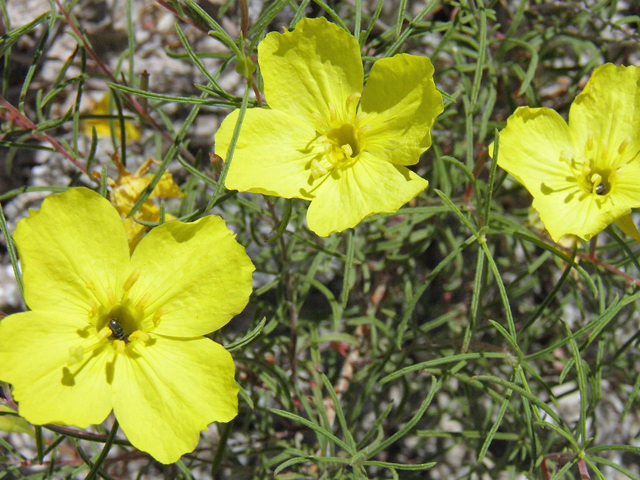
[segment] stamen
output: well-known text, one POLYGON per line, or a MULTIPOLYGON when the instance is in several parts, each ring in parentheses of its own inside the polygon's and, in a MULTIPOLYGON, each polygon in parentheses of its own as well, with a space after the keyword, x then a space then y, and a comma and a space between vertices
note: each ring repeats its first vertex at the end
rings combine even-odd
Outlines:
POLYGON ((329 130, 329 126, 327 122, 323 116, 316 112, 315 111, 312 115, 316 120, 316 131, 320 133, 323 133, 328 131, 329 130))
POLYGON ((115 348, 117 353, 123 353, 125 350, 126 345, 124 341, 120 340, 116 340, 113 342, 114 348, 115 348))
POLYGON ((97 305, 91 301, 90 308, 88 311, 88 315, 87 313, 88 318, 93 318, 97 316, 99 311, 99 309, 97 305))
POLYGON ((311 172, 312 176, 316 179, 320 178, 328 173, 328 170, 323 166, 320 163, 317 159, 313 159, 311 163, 311 172))
POLYGON ((106 289, 107 299, 110 305, 114 305, 117 303, 115 294, 111 288, 107 287, 106 289))
POLYGON ((138 330, 129 335, 129 340, 131 341, 138 338, 142 339, 143 341, 147 341, 150 339, 150 335, 147 333, 140 330, 138 330))
POLYGON ((110 336, 111 336, 112 332, 108 325, 105 325, 98 333, 98 338, 100 339, 104 339, 110 336))
MULTIPOLYGON (((368 114, 361 112, 359 112, 355 117, 355 121, 353 122, 357 125, 358 125, 364 122, 364 121, 368 116, 368 114)), ((363 128, 365 127, 360 127, 363 128)))
POLYGON ((605 187, 602 183, 602 178, 600 174, 596 173, 594 173, 591 177, 591 182, 593 186, 592 189, 592 193, 594 193, 598 195, 602 195, 604 192, 605 187))
POLYGON ((334 123, 337 119, 337 111, 335 106, 333 103, 329 102, 328 105, 330 116, 331 123, 334 123))
POLYGON ((155 329, 160 323, 161 316, 165 314, 164 313, 162 310, 157 310, 159 311, 156 311, 152 319, 152 322, 154 326, 155 329))
POLYGON ((588 156, 588 152, 589 152, 593 149, 594 141, 594 132, 590 131, 588 135, 587 140, 585 146, 585 156, 588 156))
POLYGON ((66 365, 70 366, 79 363, 83 360, 85 349, 81 346, 69 347, 69 358, 66 365))
POLYGON ((360 93, 353 93, 347 97, 346 103, 346 107, 347 111, 352 118, 355 114, 361 95, 360 93))
POLYGON ((618 153, 619 155, 623 155, 627 147, 631 142, 632 141, 632 137, 631 136, 627 136, 621 143, 618 148, 618 153))
POLYGON ((600 151, 600 157, 603 159, 605 159, 607 155, 609 147, 607 139, 603 139, 600 143, 601 146, 600 151))
POLYGON ((140 276, 140 270, 136 269, 130 275, 123 285, 123 289, 126 291, 130 290, 130 289, 140 276))
POLYGON ((572 166, 572 162, 573 156, 571 152, 565 150, 560 153, 560 160, 570 166, 572 166))
POLYGON ((151 298, 151 293, 147 292, 140 300, 135 306, 135 309, 139 311, 143 311, 149 302, 151 298))
POLYGON ((346 144, 342 146, 342 150, 344 153, 348 158, 352 157, 353 153, 353 150, 351 146, 352 145, 346 144))

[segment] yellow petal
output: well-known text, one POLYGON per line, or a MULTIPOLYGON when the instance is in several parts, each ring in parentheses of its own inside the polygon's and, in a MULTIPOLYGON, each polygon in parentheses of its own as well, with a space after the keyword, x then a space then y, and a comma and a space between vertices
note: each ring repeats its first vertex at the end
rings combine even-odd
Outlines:
POLYGON ((594 145, 589 155, 601 160, 600 168, 610 167, 621 161, 625 162, 637 156, 640 151, 640 83, 640 67, 618 67, 612 64, 605 64, 595 70, 582 93, 578 95, 572 104, 569 116, 569 124, 577 147, 583 150, 589 141, 594 145))
MULTIPOLYGON (((306 192, 310 187, 311 174, 310 165, 313 158, 320 153, 321 146, 313 142, 316 135, 314 126, 291 116, 274 110, 260 109, 253 109, 246 112, 230 168, 225 181, 225 186, 229 189, 281 196, 287 198, 298 198, 309 199, 314 198, 306 192)), ((224 120, 215 137, 216 153, 222 157, 226 157, 237 119, 237 110, 224 120)))
MULTIPOLYGON (((180 189, 178 185, 175 182, 171 173, 167 172, 164 172, 155 188, 149 198, 163 197, 161 198, 173 197, 178 198, 186 196, 180 189)), ((150 174, 145 177, 148 181, 149 185, 154 176, 153 174, 150 174)))
POLYGON ((86 315, 100 304, 107 305, 113 297, 118 298, 122 284, 129 274, 128 267, 129 251, 123 225, 119 215, 109 202, 98 194, 85 188, 73 188, 65 192, 47 197, 38 211, 30 211, 29 217, 18 222, 14 235, 21 258, 25 291, 25 301, 31 309, 64 311, 76 315, 86 315))
POLYGON ((140 341, 135 344, 135 353, 118 356, 114 380, 114 413, 127 437, 135 447, 150 454, 159 461, 166 464, 176 462, 183 454, 193 451, 198 443, 200 431, 206 429, 211 422, 228 422, 237 415, 238 404, 237 400, 238 388, 234 380, 235 368, 230 354, 220 345, 206 338, 178 339, 160 337, 154 337, 148 345, 140 341))
MULTIPOLYGON (((568 181, 567 177, 571 175, 570 167, 566 162, 561 160, 562 156, 570 158, 573 153, 573 146, 570 132, 566 123, 559 114, 553 110, 546 108, 536 108, 520 107, 509 117, 506 127, 500 132, 498 165, 518 179, 534 197, 550 191, 548 189, 561 190, 573 186, 576 182, 568 181)), ((493 143, 488 151, 493 157, 493 143)))
POLYGON ((401 165, 408 165, 417 163, 421 154, 431 145, 430 130, 437 116, 443 112, 443 102, 441 94, 436 90, 433 78, 434 70, 429 58, 405 54, 381 59, 374 63, 362 96, 360 111, 368 115, 363 122, 367 131, 366 150, 376 157, 401 165))
MULTIPOLYGON (((81 121, 82 130, 85 135, 92 136, 92 129, 95 128, 98 137, 107 137, 111 136, 112 126, 111 120, 103 118, 101 119, 94 118, 81 121)), ((92 115, 109 115, 109 106, 110 94, 106 93, 99 102, 94 105, 91 112, 92 115)), ((126 139, 128 143, 138 140, 141 136, 138 128, 129 120, 124 121, 126 139)), ((116 137, 120 138, 120 121, 116 114, 113 124, 116 137)))
POLYGON ((415 197, 427 187, 428 182, 406 168, 394 165, 385 160, 378 159, 364 152, 351 167, 343 169, 334 169, 324 180, 315 192, 316 196, 309 207, 307 218, 309 228, 321 237, 353 227, 369 216, 384 212, 394 212, 415 197))
POLYGON ((139 244, 133 253, 131 261, 132 271, 141 273, 127 295, 131 303, 144 310, 144 316, 158 325, 154 333, 180 337, 191 337, 206 334, 218 329, 243 310, 251 293, 253 265, 242 247, 220 217, 210 215, 193 223, 169 222, 153 229, 139 244))
POLYGON ((614 197, 616 202, 625 205, 630 208, 636 208, 640 207, 640 151, 636 156, 625 161, 623 158, 618 159, 618 163, 615 168, 615 180, 612 185, 610 195, 614 197))
POLYGON ((616 220, 616 224, 624 233, 632 238, 637 241, 640 241, 640 233, 637 228, 630 215, 626 215, 616 220))
POLYGON ((363 70, 359 45, 355 38, 346 31, 322 18, 301 20, 292 32, 279 33, 273 32, 268 34, 258 47, 258 59, 264 81, 265 95, 270 107, 298 118, 313 121, 315 115, 319 114, 327 119, 334 115, 340 117, 346 114, 345 107, 349 96, 355 93, 360 95, 363 84, 363 70), (332 113, 330 105, 335 109, 332 113))
POLYGON ((630 208, 616 201, 615 196, 611 195, 605 196, 596 196, 576 189, 570 193, 566 192, 553 192, 549 194, 534 197, 533 206, 540 214, 541 218, 553 240, 557 242, 563 235, 574 234, 585 240, 590 239, 616 220, 630 212, 630 208))
POLYGON ((77 426, 81 428, 102 422, 111 410, 111 387, 108 382, 107 364, 111 357, 106 349, 97 349, 87 353, 75 363, 70 363, 71 351, 86 345, 92 328, 95 335, 95 328, 83 317, 51 311, 31 311, 8 316, 0 322, 0 379, 13 385, 13 397, 19 404, 20 415, 33 424, 57 423, 77 426))

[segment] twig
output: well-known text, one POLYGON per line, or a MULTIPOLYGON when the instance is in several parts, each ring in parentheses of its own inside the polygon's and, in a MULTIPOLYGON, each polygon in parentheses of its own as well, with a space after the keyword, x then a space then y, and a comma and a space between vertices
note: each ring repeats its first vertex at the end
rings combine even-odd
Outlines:
POLYGON ((589 254, 578 252, 577 257, 587 260, 615 274, 624 278, 628 283, 633 285, 640 286, 640 279, 637 278, 622 271, 611 265, 601 261, 594 257, 589 254))
POLYGON ((0 104, 7 109, 7 112, 0 112, 0 117, 23 129, 30 130, 32 135, 39 140, 49 142, 54 149, 63 155, 68 159, 79 169, 86 174, 86 167, 57 141, 57 140, 45 133, 39 133, 37 130, 37 126, 22 113, 0 95, 0 104))
MULTIPOLYGON (((60 0, 55 0, 67 23, 81 41, 88 54, 90 55, 98 67, 111 82, 116 84, 120 84, 110 70, 98 56, 93 49, 80 30, 75 24, 68 13, 63 7, 60 0)), ((124 92, 120 92, 131 106, 140 116, 169 142, 173 144, 177 141, 152 118, 143 106, 131 95, 124 92)), ((178 146, 181 155, 193 163, 196 159, 188 150, 181 146, 178 146)))

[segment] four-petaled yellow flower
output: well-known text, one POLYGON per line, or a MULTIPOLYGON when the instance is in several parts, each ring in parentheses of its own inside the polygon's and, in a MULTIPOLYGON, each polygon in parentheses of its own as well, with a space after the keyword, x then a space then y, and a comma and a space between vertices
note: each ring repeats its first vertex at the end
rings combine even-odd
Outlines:
POLYGON ((18 402, 20 415, 33 424, 57 423, 84 427, 104 421, 112 409, 130 443, 164 463, 172 463, 197 446, 200 431, 213 421, 228 422, 237 415, 237 385, 234 379, 235 368, 230 354, 220 345, 203 336, 220 328, 245 307, 252 289, 253 264, 219 216, 208 216, 193 223, 170 222, 153 229, 138 245, 131 256, 123 223, 116 209, 100 195, 83 187, 45 198, 40 211, 31 211, 29 217, 20 221, 14 235, 23 267, 25 301, 31 311, 6 316, 0 323, 0 380, 13 384, 13 398, 18 402))
POLYGON ((627 234, 640 241, 640 235, 630 217, 631 208, 640 207, 640 68, 605 64, 594 71, 583 92, 576 97, 570 109, 568 125, 553 109, 520 107, 508 120, 506 128, 500 133, 498 164, 521 182, 533 196, 533 204, 554 241, 558 241, 563 235, 572 234, 588 240, 614 222, 627 234))
MULTIPOLYGON (((322 18, 301 20, 292 32, 268 34, 258 47, 258 58, 270 109, 249 109, 244 118, 225 184, 226 188, 291 198, 299 198, 311 201, 307 216, 308 227, 319 235, 324 236, 355 226, 366 217, 381 212, 394 212, 425 189, 429 183, 404 166, 415 164, 431 144, 430 130, 436 117, 443 111, 443 100, 433 81, 433 66, 427 57, 402 54, 375 61, 363 92, 364 74, 358 41, 348 32, 322 18)), ((236 110, 226 118, 215 136, 216 152, 225 159, 227 155, 238 115, 236 110)))

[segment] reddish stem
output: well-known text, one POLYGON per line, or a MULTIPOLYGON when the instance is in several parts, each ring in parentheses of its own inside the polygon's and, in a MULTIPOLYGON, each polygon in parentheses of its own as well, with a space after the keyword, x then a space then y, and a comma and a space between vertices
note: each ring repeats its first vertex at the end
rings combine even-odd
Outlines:
POLYGON ((8 112, 0 112, 0 117, 1 117, 15 125, 26 130, 31 130, 31 135, 39 140, 48 142, 58 152, 63 155, 85 174, 87 173, 85 165, 81 163, 55 139, 45 133, 41 133, 37 131, 37 126, 22 113, 0 95, 0 103, 8 112))
POLYGON ((587 260, 615 274, 624 278, 627 282, 631 284, 640 286, 640 279, 632 276, 606 263, 601 261, 594 257, 589 254, 581 253, 577 253, 577 257, 587 260))
MULTIPOLYGON (((81 40, 85 49, 94 61, 98 67, 103 73, 112 83, 119 84, 119 83, 108 68, 97 55, 85 37, 80 30, 75 24, 68 13, 63 7, 60 0, 55 0, 68 25, 81 40)), ((167 132, 151 117, 143 106, 131 95, 124 92, 120 92, 131 106, 138 114, 168 141, 175 144, 175 139, 167 132)), ((182 147, 179 147, 181 154, 192 162, 196 159, 189 151, 182 147)))
POLYGON ((178 18, 208 35, 208 29, 197 23, 191 19, 187 17, 180 17, 179 12, 170 5, 163 0, 156 0, 156 2, 174 14, 178 18))

